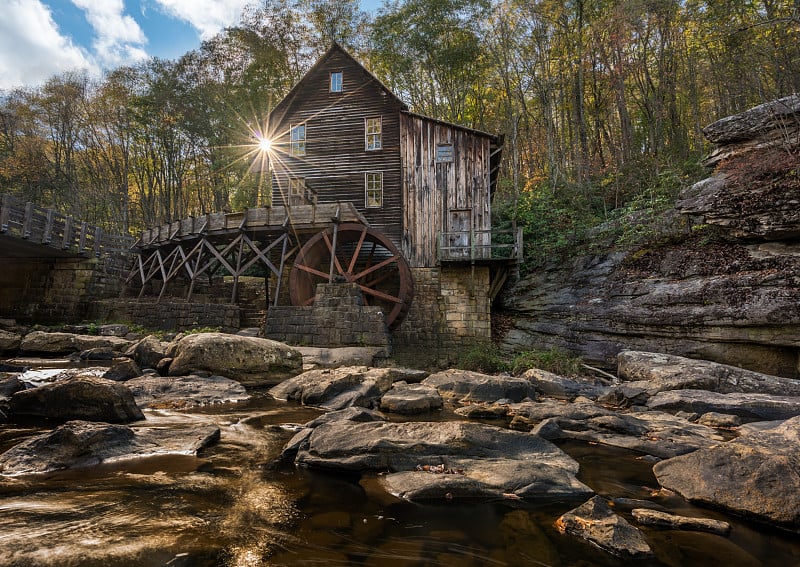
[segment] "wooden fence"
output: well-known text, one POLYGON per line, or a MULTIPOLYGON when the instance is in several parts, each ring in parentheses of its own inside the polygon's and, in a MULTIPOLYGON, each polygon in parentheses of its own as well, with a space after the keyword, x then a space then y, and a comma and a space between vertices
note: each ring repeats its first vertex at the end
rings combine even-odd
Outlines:
POLYGON ((16 237, 23 240, 61 250, 62 252, 85 256, 93 255, 98 257, 115 254, 128 254, 135 241, 132 236, 107 234, 103 229, 61 214, 52 209, 47 209, 37 206, 30 202, 24 202, 4 193, 0 198, 0 235, 16 237))

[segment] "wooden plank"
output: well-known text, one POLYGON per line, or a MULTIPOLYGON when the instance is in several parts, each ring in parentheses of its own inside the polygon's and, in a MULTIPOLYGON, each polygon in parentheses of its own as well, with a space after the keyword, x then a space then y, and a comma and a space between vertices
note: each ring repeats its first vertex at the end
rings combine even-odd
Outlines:
POLYGON ((22 228, 22 233, 21 237, 24 239, 29 239, 31 236, 31 229, 33 221, 34 205, 32 202, 27 202, 25 206, 22 228))
POLYGON ((44 232, 43 233, 41 242, 46 245, 51 243, 52 237, 52 232, 54 213, 54 209, 48 209, 47 212, 44 232))

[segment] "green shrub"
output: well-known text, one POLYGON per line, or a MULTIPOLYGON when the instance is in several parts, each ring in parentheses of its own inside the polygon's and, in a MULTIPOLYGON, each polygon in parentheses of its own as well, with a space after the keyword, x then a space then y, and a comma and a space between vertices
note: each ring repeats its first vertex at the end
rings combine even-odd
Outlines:
POLYGON ((221 327, 196 327, 183 331, 183 334, 188 335, 204 333, 215 333, 221 331, 221 327))
POLYGON ((548 350, 523 351, 515 355, 511 366, 511 370, 516 376, 531 368, 537 368, 543 370, 562 376, 575 376, 583 373, 582 359, 567 352, 554 347, 548 350))
POLYGON ((459 369, 488 373, 494 373, 509 371, 509 365, 504 355, 497 345, 491 342, 479 342, 466 347, 457 354, 456 365, 459 369))

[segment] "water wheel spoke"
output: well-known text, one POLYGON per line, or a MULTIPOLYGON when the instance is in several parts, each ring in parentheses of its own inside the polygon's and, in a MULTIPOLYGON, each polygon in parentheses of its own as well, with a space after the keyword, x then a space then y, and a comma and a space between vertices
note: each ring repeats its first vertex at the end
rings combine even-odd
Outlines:
POLYGON ((395 274, 392 272, 387 272, 374 279, 369 281, 362 284, 367 287, 374 288, 395 274))
POLYGON ((400 298, 362 285, 359 286, 363 293, 371 295, 380 299, 394 303, 401 303, 404 301, 400 298))
POLYGON ((354 281, 362 278, 367 275, 376 271, 383 267, 388 265, 398 260, 397 256, 393 256, 378 263, 353 276, 354 281))
MULTIPOLYGON (((327 235, 327 233, 323 233, 323 239, 328 249, 334 260, 336 269, 340 275, 345 275, 344 269, 343 270, 338 258, 334 252, 332 243, 331 242, 327 235)), ((329 277, 327 274, 325 277, 329 277)))
POLYGON ((367 234, 367 229, 365 226, 362 231, 351 259, 348 268, 348 273, 352 274, 355 268, 356 263, 358 259, 361 249, 367 234))
POLYGON ((302 264, 297 264, 294 266, 298 269, 314 275, 316 275, 327 280, 329 275, 316 269, 306 265, 302 264))
POLYGON ((313 304, 315 299, 315 296, 311 296, 303 302, 301 306, 309 306, 313 304))

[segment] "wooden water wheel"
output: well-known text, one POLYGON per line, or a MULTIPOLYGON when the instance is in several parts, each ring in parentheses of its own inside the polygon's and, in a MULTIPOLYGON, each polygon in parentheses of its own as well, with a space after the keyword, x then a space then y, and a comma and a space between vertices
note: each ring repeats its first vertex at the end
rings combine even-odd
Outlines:
POLYGON ((296 306, 309 305, 314 301, 317 284, 332 281, 355 283, 359 286, 368 305, 382 306, 389 329, 395 328, 402 322, 410 307, 413 296, 413 282, 408 264, 394 244, 384 234, 357 223, 344 223, 316 234, 303 246, 296 258, 289 282, 291 303, 296 306))

